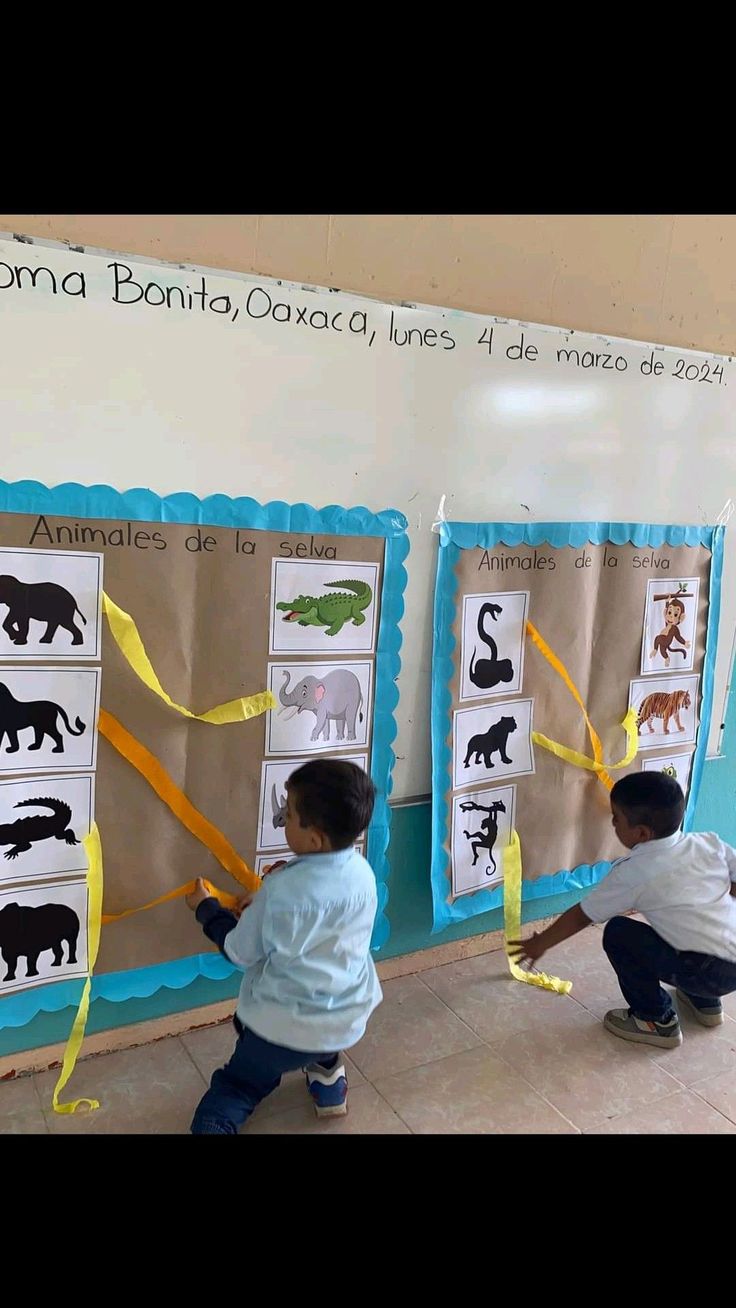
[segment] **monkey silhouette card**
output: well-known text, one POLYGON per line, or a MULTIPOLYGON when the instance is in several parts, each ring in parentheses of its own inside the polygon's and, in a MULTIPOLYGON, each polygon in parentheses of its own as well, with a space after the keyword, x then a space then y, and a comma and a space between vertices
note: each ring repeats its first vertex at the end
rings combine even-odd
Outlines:
POLYGON ((13 882, 86 872, 87 862, 82 842, 91 829, 94 811, 94 774, 78 775, 50 774, 17 781, 0 780, 0 882, 13 882))
POLYGON ((453 764, 455 789, 479 782, 534 773, 534 755, 531 737, 533 702, 530 698, 503 702, 495 701, 484 706, 456 710, 453 717, 453 764))
POLYGON ((461 700, 468 700, 521 692, 523 679, 525 625, 528 613, 529 593, 509 591, 495 594, 468 594, 463 597, 461 700))
POLYGON ((338 752, 366 746, 368 742, 371 707, 373 666, 371 661, 344 661, 339 662, 269 663, 269 687, 279 705, 266 716, 266 754, 288 754, 338 752))
POLYGON ((84 879, 60 885, 0 890, 0 997, 13 991, 30 988, 53 981, 86 975, 88 968, 87 937, 87 888, 84 879))
POLYGON ((100 684, 100 668, 0 667, 0 772, 28 772, 42 770, 76 770, 95 768, 100 684))
POLYGON ((686 797, 688 792, 693 754, 690 752, 686 753, 660 755, 656 757, 643 759, 641 765, 641 770, 648 772, 661 772, 677 781, 686 797))
POLYGON ((3 547, 0 551, 0 659, 17 661, 26 658, 49 660, 99 660, 101 652, 101 614, 103 571, 103 554, 30 548, 26 549, 3 547))
POLYGON ((690 671, 694 668, 699 595, 699 578, 671 578, 666 573, 659 579, 647 580, 644 626, 641 655, 641 674, 679 673, 690 671))
POLYGON ((453 797, 452 857, 452 894, 458 896, 501 885, 503 879, 503 851, 510 841, 515 822, 516 786, 504 786, 496 788, 470 792, 453 797))
MULTIPOLYGON (((375 651, 379 586, 379 564, 335 559, 328 562, 276 557, 272 563, 269 652, 273 654, 318 653, 328 657, 335 653, 370 653, 375 651)), ((339 547, 326 547, 336 553, 339 547)), ((340 547, 350 543, 341 540, 340 547)))
MULTIPOLYGON (((302 758, 283 761, 266 761, 262 766, 257 845, 258 850, 274 850, 287 848, 285 833, 286 809, 286 784, 290 775, 308 760, 302 758)), ((364 770, 368 770, 368 753, 358 753, 353 755, 337 755, 333 757, 349 759, 364 770)))
POLYGON ((649 678, 632 681, 630 685, 629 706, 637 710, 638 745, 640 751, 669 746, 695 743, 699 718, 699 675, 687 677, 677 677, 649 678))

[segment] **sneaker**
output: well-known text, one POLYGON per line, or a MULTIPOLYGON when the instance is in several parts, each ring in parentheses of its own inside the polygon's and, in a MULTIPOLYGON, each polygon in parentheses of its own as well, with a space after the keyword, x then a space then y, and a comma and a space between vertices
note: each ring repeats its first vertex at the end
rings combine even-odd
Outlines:
POLYGON ((673 1048, 682 1045, 682 1036, 678 1019, 676 1015, 667 1023, 659 1023, 638 1018, 633 1015, 629 1009, 615 1009, 607 1012, 604 1018, 604 1027, 616 1036, 629 1041, 644 1043, 663 1048, 673 1048))
POLYGON ((676 996, 679 1002, 685 1006, 695 1017, 700 1024, 707 1027, 713 1027, 723 1024, 724 1018, 721 1000, 715 1000, 707 1007, 702 1008, 696 1007, 692 1000, 682 990, 676 989, 676 996))
POLYGON ((345 1067, 338 1061, 332 1070, 327 1070, 318 1065, 310 1066, 306 1071, 307 1086, 318 1118, 340 1116, 347 1114, 347 1094, 348 1088, 345 1067))

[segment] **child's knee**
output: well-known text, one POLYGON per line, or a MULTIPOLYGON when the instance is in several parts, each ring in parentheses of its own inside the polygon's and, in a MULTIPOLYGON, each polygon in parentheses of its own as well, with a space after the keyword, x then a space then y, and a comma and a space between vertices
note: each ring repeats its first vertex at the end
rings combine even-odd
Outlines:
POLYGON ((611 948, 616 949, 626 937, 630 921, 627 917, 621 916, 617 916, 612 918, 605 924, 603 932, 603 945, 604 949, 608 954, 611 948))

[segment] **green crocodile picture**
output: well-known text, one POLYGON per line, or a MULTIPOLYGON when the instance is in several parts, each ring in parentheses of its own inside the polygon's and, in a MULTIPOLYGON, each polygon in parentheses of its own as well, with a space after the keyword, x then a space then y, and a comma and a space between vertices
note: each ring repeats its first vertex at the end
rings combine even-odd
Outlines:
POLYGON ((344 592, 316 596, 300 595, 290 602, 278 602, 275 609, 286 612, 283 621, 296 622, 300 625, 325 627, 327 636, 337 636, 345 623, 352 620, 353 625, 360 626, 365 622, 364 610, 368 608, 373 598, 372 588, 366 583, 358 580, 342 580, 324 583, 327 587, 345 588, 344 592))

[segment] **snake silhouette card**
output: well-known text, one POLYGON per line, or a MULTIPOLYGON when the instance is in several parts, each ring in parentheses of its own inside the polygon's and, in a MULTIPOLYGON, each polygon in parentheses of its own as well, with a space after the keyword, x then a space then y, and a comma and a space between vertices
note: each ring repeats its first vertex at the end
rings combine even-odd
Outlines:
POLYGON ((455 712, 453 722, 454 787, 459 788, 475 782, 507 777, 532 774, 534 770, 534 754, 531 741, 533 704, 532 699, 521 699, 505 702, 495 701, 482 707, 462 709, 455 712))
POLYGON ((99 708, 100 668, 0 667, 0 772, 28 772, 44 769, 77 770, 95 767, 97 736, 96 726, 99 708))
POLYGON ((629 706, 635 708, 637 713, 638 746, 641 751, 675 745, 692 744, 696 739, 699 717, 699 676, 648 678, 630 682, 629 706))
POLYGON ((28 658, 51 661, 71 659, 78 661, 99 660, 101 648, 101 614, 103 571, 103 555, 91 552, 66 552, 62 550, 1 548, 0 556, 0 660, 18 660, 28 658))
POLYGON ((0 892, 0 997, 13 991, 86 974, 88 969, 87 940, 87 888, 84 880, 64 884, 27 889, 18 887, 0 892))
POLYGON ((94 812, 94 774, 89 773, 78 776, 51 774, 18 781, 0 780, 0 882, 20 882, 30 879, 86 872, 87 862, 82 843, 91 828, 94 812))
POLYGON ((510 592, 465 595, 463 601, 461 699, 468 700, 521 692, 523 680, 525 626, 528 612, 529 592, 510 592))
MULTIPOLYGON (((261 787, 257 844, 257 850, 273 850, 287 848, 285 832, 287 793, 286 784, 290 776, 308 760, 300 758, 286 761, 267 761, 262 766, 261 787)), ((343 758, 353 762, 364 770, 368 770, 368 753, 358 753, 353 755, 335 755, 336 758, 343 758)))
POLYGON ((270 623, 270 654, 319 653, 328 656, 333 653, 370 653, 375 649, 377 626, 379 565, 345 561, 311 561, 275 558, 272 564, 272 577, 270 623))
POLYGON ((452 884, 453 894, 457 896, 497 886, 503 882, 503 850, 508 845, 515 823, 515 786, 503 786, 455 796, 453 800, 452 864, 453 870, 452 884))
POLYGON ((688 672, 693 669, 695 657, 695 638, 700 590, 699 577, 680 579, 666 577, 662 579, 648 579, 646 587, 646 599, 641 658, 641 674, 688 672))

